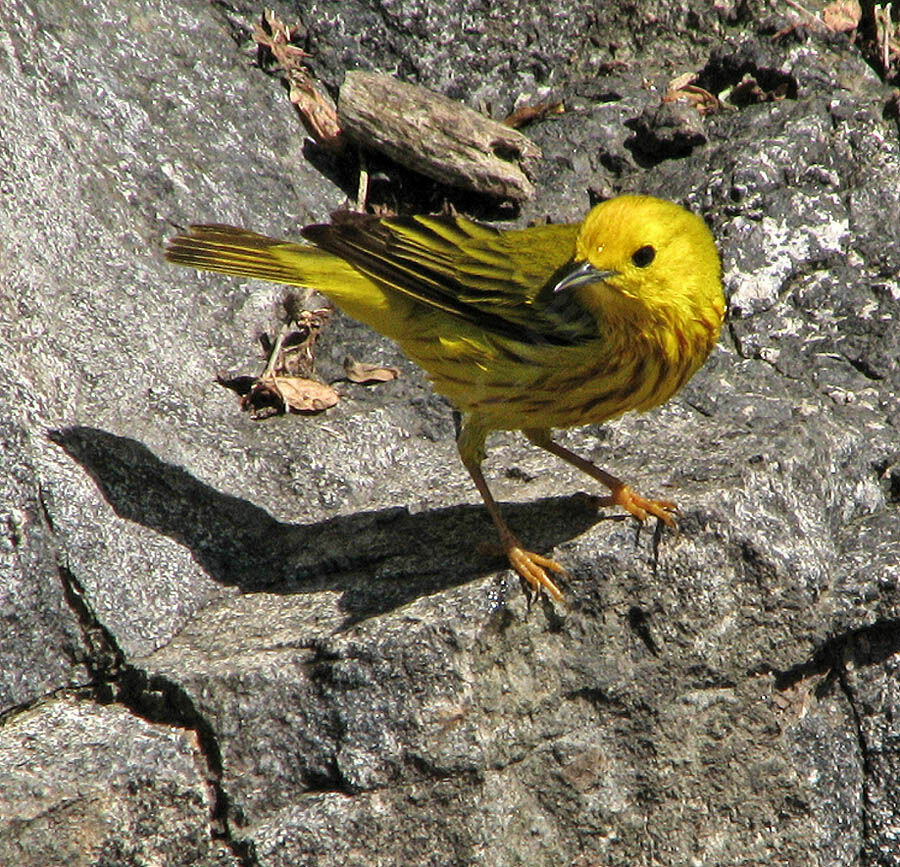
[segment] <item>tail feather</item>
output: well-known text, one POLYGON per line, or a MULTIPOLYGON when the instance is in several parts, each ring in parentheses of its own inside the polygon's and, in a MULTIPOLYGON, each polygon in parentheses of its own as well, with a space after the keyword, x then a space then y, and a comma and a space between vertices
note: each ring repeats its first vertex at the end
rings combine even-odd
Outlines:
POLYGON ((165 251, 166 258, 176 264, 238 276, 243 276, 317 289, 323 275, 351 269, 341 259, 311 245, 274 239, 248 230, 221 224, 191 225, 189 234, 176 236, 169 241, 165 251))
POLYGON ((399 293, 374 282, 340 257, 312 245, 276 239, 240 228, 221 224, 200 224, 191 226, 189 232, 172 238, 165 248, 166 259, 180 265, 237 276, 254 278, 321 291, 352 317, 368 324, 390 337, 397 339, 402 335, 401 323, 407 314, 410 302, 399 293))

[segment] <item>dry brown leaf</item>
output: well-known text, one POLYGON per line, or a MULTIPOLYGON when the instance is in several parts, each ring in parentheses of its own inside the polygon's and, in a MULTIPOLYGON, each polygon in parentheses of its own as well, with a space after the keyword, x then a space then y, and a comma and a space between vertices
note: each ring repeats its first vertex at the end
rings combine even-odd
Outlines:
POLYGON ((400 372, 397 368, 380 366, 366 363, 347 357, 344 361, 344 371, 348 380, 356 383, 367 384, 390 381, 399 378, 400 372))
POLYGON ((334 104, 327 95, 317 87, 309 72, 294 71, 289 76, 289 98, 296 107, 308 132, 320 146, 334 152, 342 151, 346 145, 334 104))
POLYGON ((247 376, 228 378, 220 375, 215 379, 219 384, 232 390, 241 396, 240 405, 242 410, 248 412, 255 421, 290 412, 311 414, 323 411, 335 405, 339 400, 339 396, 331 386, 307 378, 291 376, 265 376, 254 378, 247 376))
POLYGON ((271 53, 272 59, 284 74, 289 86, 289 98, 295 106, 308 133, 321 147, 334 152, 342 151, 346 144, 337 115, 336 107, 328 95, 315 81, 310 70, 303 62, 310 55, 297 45, 292 44, 292 40, 297 36, 298 28, 290 28, 281 21, 272 10, 265 11, 262 24, 254 24, 253 38, 261 47, 271 53))
POLYGON ((822 11, 822 18, 827 27, 835 32, 850 32, 857 29, 862 16, 862 9, 858 0, 835 0, 824 7, 822 11))
POLYGON ((294 412, 303 413, 321 412, 337 404, 339 400, 337 392, 329 385, 314 380, 291 376, 276 376, 260 382, 274 389, 280 396, 287 408, 294 412))

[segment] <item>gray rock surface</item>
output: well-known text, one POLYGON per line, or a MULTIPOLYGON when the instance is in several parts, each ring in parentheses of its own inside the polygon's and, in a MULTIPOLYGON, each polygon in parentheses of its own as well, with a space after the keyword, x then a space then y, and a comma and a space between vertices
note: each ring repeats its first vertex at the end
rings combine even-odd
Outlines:
POLYGON ((89 696, 64 695, 18 713, 14 723, 0 728, 0 815, 4 824, 0 844, 0 861, 5 864, 142 864, 153 863, 230 865, 239 863, 222 841, 212 839, 208 826, 212 803, 196 734, 173 726, 154 726, 118 704, 101 705, 89 696))
MULTIPOLYGON (((653 495, 671 496, 683 507, 679 533, 661 538, 590 506, 591 483, 511 434, 494 437, 485 470, 513 528, 539 550, 553 550, 569 571, 566 607, 527 603, 502 561, 477 549, 493 532, 455 452, 450 411, 390 343, 337 315, 319 342, 319 371, 336 378, 344 354, 400 367, 402 378, 375 388, 337 383, 343 400, 325 415, 250 422, 214 374, 258 369, 258 332, 274 327, 283 289, 171 268, 160 255, 165 239, 190 221, 225 221, 284 236, 334 210, 355 187, 354 173, 311 148, 279 85, 254 65, 246 28, 259 9, 245 4, 10 1, 0 11, 0 864, 48 864, 895 864, 900 863, 900 588, 900 136, 888 89, 849 40, 812 31, 766 5, 517 3, 317 3, 301 12, 318 75, 334 86, 348 67, 387 69, 502 116, 519 102, 558 96, 569 110, 527 129, 545 151, 536 197, 520 211, 458 200, 481 217, 578 219, 596 197, 633 189, 679 200, 706 216, 721 244, 730 317, 719 349, 678 398, 650 414, 562 434, 562 441, 653 495), (751 80, 774 99, 699 117, 658 108, 667 81, 689 70, 714 94, 751 80)), ((383 166, 388 182, 409 191, 404 173, 383 166)))

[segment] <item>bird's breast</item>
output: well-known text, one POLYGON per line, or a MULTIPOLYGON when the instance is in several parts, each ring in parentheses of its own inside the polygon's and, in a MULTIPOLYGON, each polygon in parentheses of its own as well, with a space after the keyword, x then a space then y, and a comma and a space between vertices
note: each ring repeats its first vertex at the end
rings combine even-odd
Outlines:
POLYGON ((460 338, 423 341, 403 345, 408 355, 428 372, 436 391, 448 398, 461 412, 477 414, 492 429, 516 429, 532 427, 563 428, 606 421, 631 410, 647 410, 669 399, 693 374, 709 352, 709 335, 702 341, 670 326, 659 333, 622 329, 573 346, 537 345, 488 339, 466 340, 460 338))

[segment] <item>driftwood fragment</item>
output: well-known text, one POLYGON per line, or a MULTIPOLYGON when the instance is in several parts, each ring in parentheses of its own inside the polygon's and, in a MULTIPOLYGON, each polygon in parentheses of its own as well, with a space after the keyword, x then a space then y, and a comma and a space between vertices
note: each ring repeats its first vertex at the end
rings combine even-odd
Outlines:
POLYGON ((338 115, 343 132, 364 147, 382 152, 397 162, 445 184, 514 200, 529 199, 535 192, 530 178, 541 155, 540 148, 524 135, 449 98, 420 87, 402 82, 388 75, 362 71, 349 71, 339 94, 338 115))

